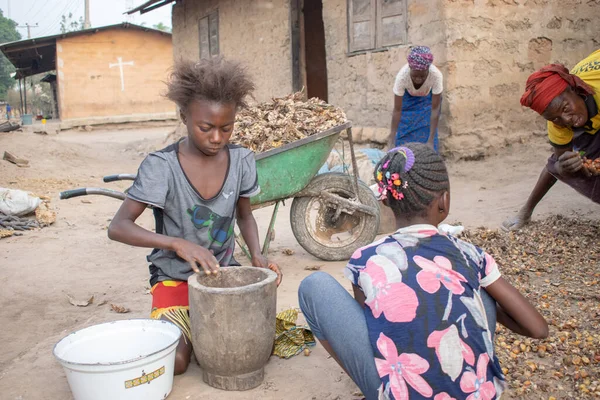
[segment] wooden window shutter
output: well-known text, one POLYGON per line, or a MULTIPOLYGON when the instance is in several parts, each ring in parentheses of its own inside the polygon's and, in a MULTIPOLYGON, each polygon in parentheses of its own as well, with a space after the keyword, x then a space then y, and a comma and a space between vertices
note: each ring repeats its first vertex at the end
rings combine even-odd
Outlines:
POLYGON ((220 50, 219 47, 219 33, 218 10, 215 11, 199 20, 199 35, 200 57, 202 59, 207 59, 219 55, 220 50))
POLYGON ((377 0, 377 47, 383 47, 401 44, 405 44, 407 39, 407 19, 406 0, 377 0))
POLYGON ((199 39, 200 55, 200 59, 206 59, 210 58, 209 30, 209 17, 205 17, 200 19, 199 24, 199 39))
POLYGON ((349 51, 352 52, 364 50, 375 49, 376 30, 375 28, 376 16, 376 0, 348 0, 348 23, 349 45, 349 51))
POLYGON ((210 49, 210 56, 213 57, 219 55, 219 26, 218 9, 208 16, 209 37, 210 49))

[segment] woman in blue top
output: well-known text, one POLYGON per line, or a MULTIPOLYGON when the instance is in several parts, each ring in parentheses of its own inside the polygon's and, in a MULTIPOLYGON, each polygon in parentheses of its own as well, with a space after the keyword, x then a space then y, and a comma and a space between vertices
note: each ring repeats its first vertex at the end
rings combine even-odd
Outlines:
POLYGON ((548 331, 547 322, 518 291, 501 277, 497 264, 491 256, 478 247, 438 231, 437 227, 448 215, 450 200, 448 175, 442 159, 428 145, 411 143, 390 151, 377 166, 375 174, 381 191, 394 212, 398 229, 394 234, 356 251, 344 271, 352 283, 354 298, 331 276, 321 272, 307 277, 301 284, 299 290, 300 306, 313 332, 327 351, 333 356, 360 388, 367 399, 493 400, 499 398, 505 386, 503 375, 494 351, 493 340, 496 320, 517 333, 537 338, 547 337, 548 331))

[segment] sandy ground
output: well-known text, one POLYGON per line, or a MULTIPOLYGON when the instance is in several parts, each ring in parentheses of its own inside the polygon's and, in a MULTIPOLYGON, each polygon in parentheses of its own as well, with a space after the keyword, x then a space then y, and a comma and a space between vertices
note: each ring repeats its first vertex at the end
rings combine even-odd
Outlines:
MULTIPOLYGON (((61 133, 57 136, 43 136, 18 132, 0 135, 0 154, 6 150, 30 161, 30 168, 21 168, 0 160, 0 187, 16 188, 50 196, 59 218, 53 226, 0 241, 0 319, 4 324, 0 332, 0 399, 70 399, 70 392, 62 369, 52 356, 52 346, 68 333, 94 324, 118 319, 148 317, 151 299, 147 292, 146 250, 130 247, 109 241, 105 229, 119 205, 118 201, 103 197, 88 197, 85 204, 80 198, 64 201, 58 199, 58 191, 83 186, 101 186, 125 189, 126 183, 102 184, 101 176, 114 173, 134 173, 146 151, 161 143, 169 128, 145 128, 132 130, 61 133), (80 300, 95 295, 95 303, 85 308, 71 306, 66 297, 67 293, 80 300), (104 300, 130 308, 130 314, 116 314, 106 305, 96 306, 104 300)), ((527 196, 544 164, 550 149, 541 138, 532 138, 531 142, 502 150, 495 156, 481 161, 451 163, 452 207, 450 222, 460 221, 468 227, 485 226, 496 229, 504 218, 516 211, 527 196)), ((273 357, 267 365, 265 383, 254 391, 235 393, 213 390, 202 382, 200 369, 194 365, 182 377, 176 377, 171 399, 340 399, 358 398, 357 388, 318 345, 309 357, 299 356, 284 361, 273 357)), ((280 211, 271 256, 283 269, 285 277, 278 293, 278 310, 297 307, 297 288, 301 280, 310 273, 304 267, 318 265, 348 286, 342 277, 343 262, 326 263, 310 256, 295 241, 289 226, 289 206, 280 211), (285 248, 296 252, 293 256, 283 255, 285 248)), ((558 184, 540 206, 533 218, 556 213, 568 216, 582 215, 594 218, 600 217, 599 208, 564 185, 558 184)), ((270 209, 262 209, 255 213, 263 236, 270 216, 270 209)), ((150 213, 145 213, 141 223, 150 229, 153 224, 150 213)))

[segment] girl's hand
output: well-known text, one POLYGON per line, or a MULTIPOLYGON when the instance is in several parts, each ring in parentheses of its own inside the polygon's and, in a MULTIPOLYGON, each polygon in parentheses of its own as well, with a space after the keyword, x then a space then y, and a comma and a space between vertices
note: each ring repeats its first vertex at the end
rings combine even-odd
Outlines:
POLYGON ((391 130, 389 139, 387 145, 387 147, 383 150, 388 151, 395 147, 395 138, 396 132, 391 130))
POLYGON ((277 264, 271 263, 268 266, 269 269, 277 274, 277 278, 276 283, 278 287, 281 283, 283 276, 283 275, 279 268, 277 264))
POLYGON ((432 149, 435 149, 435 146, 434 139, 429 139, 431 140, 428 140, 426 144, 428 144, 426 145, 432 149))
POLYGON ((253 256, 251 260, 252 266, 257 267, 264 268, 268 268, 268 259, 261 254, 257 255, 253 256))
POLYGON ((211 251, 203 247, 189 241, 178 238, 173 241, 172 248, 175 253, 181 258, 189 263, 192 269, 196 273, 200 273, 198 266, 199 263, 204 272, 208 275, 212 273, 217 274, 220 267, 218 262, 211 251))
POLYGON ((269 269, 277 274, 277 278, 276 283, 278 287, 282 280, 283 275, 277 265, 273 263, 269 263, 267 259, 262 255, 257 255, 252 258, 252 264, 254 267, 265 268, 269 269))
POLYGON ((560 175, 569 174, 573 174, 583 169, 584 173, 589 176, 591 175, 589 171, 584 168, 583 161, 581 157, 578 153, 571 151, 566 151, 565 153, 561 154, 557 161, 556 166, 558 171, 560 175))

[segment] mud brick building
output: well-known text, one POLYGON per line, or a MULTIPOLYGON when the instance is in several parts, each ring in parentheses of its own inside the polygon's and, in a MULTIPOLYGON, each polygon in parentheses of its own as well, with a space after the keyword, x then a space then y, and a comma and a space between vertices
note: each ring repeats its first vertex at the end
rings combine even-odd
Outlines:
POLYGON ((52 85, 57 107, 56 113, 63 124, 70 125, 140 121, 175 118, 175 106, 161 95, 165 90, 165 82, 173 62, 171 34, 166 32, 126 23, 95 28, 46 37, 34 38, 0 45, 0 49, 16 68, 18 78, 27 82, 29 76, 45 73, 49 74, 43 79, 52 85))
POLYGON ((561 62, 570 67, 600 46, 600 2, 596 0, 151 0, 142 4, 131 12, 146 12, 165 5, 172 5, 173 49, 175 57, 208 57, 220 54, 246 63, 256 80, 258 101, 306 87, 309 96, 317 96, 343 108, 359 129, 354 132, 365 141, 382 142, 388 133, 393 102, 392 86, 396 74, 404 63, 410 45, 429 45, 445 77, 445 88, 440 132, 443 152, 459 157, 479 157, 505 145, 527 139, 533 132, 543 134, 544 123, 530 111, 521 108, 519 101, 527 76, 536 69, 550 62, 561 62))

